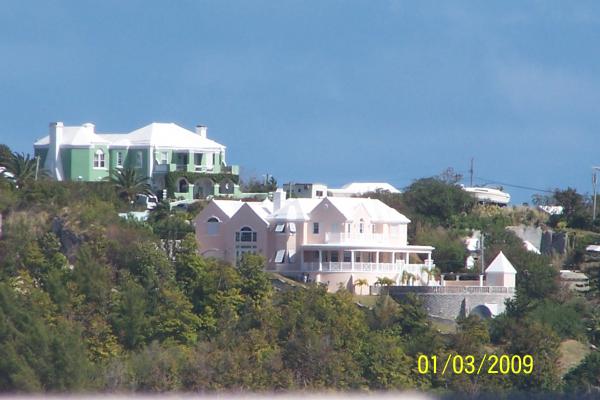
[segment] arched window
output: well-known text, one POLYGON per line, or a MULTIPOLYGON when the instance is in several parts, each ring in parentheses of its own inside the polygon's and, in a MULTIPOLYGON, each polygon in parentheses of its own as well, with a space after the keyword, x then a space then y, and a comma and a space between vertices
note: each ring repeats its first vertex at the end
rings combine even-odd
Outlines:
POLYGON ((99 149, 94 153, 93 164, 94 168, 105 168, 105 156, 104 152, 100 149, 99 149))
POLYGON ((238 233, 237 231, 235 235, 236 239, 236 242, 256 242, 257 240, 257 233, 254 231, 249 227, 242 227, 238 233))
POLYGON ((178 183, 178 188, 180 193, 187 193, 189 189, 189 185, 188 181, 184 178, 181 178, 178 183))
POLYGON ((207 220, 207 234, 210 235, 218 235, 219 233, 219 226, 220 222, 216 217, 212 217, 207 220))

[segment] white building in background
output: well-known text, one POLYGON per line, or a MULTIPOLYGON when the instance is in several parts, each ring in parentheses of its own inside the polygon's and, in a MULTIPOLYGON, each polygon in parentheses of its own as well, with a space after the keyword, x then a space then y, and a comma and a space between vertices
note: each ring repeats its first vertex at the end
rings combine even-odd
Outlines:
POLYGON ((402 193, 389 183, 381 182, 353 182, 345 185, 341 188, 330 188, 326 185, 321 183, 287 183, 283 185, 283 188, 290 198, 313 198, 336 197, 358 197, 368 193, 380 191, 386 191, 392 193, 402 193))

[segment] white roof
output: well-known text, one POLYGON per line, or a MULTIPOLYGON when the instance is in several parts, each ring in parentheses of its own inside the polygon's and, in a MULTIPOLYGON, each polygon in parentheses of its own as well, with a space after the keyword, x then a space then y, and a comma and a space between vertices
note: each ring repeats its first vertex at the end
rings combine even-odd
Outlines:
POLYGON ((242 206, 247 205, 263 220, 268 223, 267 218, 272 212, 273 205, 271 201, 266 199, 261 202, 245 202, 238 200, 210 200, 218 207, 230 218, 238 212, 242 206))
POLYGON ((372 222, 391 223, 410 223, 410 220, 405 216, 389 206, 377 199, 359 198, 328 197, 327 199, 349 220, 352 220, 358 207, 363 206, 371 218, 372 222))
POLYGON ((301 198, 287 199, 281 208, 277 210, 271 215, 271 219, 278 220, 296 221, 303 220, 309 220, 309 213, 324 199, 301 198))
POLYGON ((272 212, 273 206, 272 202, 266 199, 262 202, 246 202, 256 214, 263 220, 268 223, 267 219, 272 212))
MULTIPOLYGON (((111 142, 94 132, 93 125, 84 124, 83 126, 72 126, 70 127, 66 126, 63 128, 62 141, 62 145, 79 146, 89 146, 95 144, 102 144, 107 145, 111 142)), ((49 136, 46 136, 34 143, 35 146, 40 146, 49 145, 49 136)))
POLYGON ((589 245, 586 247, 586 251, 595 252, 600 252, 600 245, 589 245))
POLYGON ((527 251, 533 252, 537 254, 541 254, 540 250, 534 245, 529 241, 525 240, 523 242, 524 246, 527 251))
MULTIPOLYGON (((132 146, 147 147, 151 146, 161 148, 189 150, 211 150, 220 151, 225 149, 225 146, 191 131, 181 127, 173 123, 152 123, 129 133, 95 133, 93 124, 85 124, 82 126, 64 127, 61 144, 73 146, 89 146, 93 144, 105 144, 111 146, 121 146, 128 147, 132 146)), ((35 142, 35 146, 45 146, 49 144, 49 135, 35 142)))
POLYGON ((345 192, 349 192, 357 194, 362 194, 370 192, 375 192, 378 190, 384 190, 388 191, 392 193, 399 193, 401 192, 390 184, 385 182, 351 182, 341 187, 345 192))
POLYGON ((198 134, 183 128, 173 123, 152 123, 127 134, 127 138, 133 146, 151 146, 169 148, 175 148, 195 150, 196 149, 213 149, 220 150, 226 147, 212 140, 205 138, 198 134))
POLYGON ((488 267, 486 268, 485 273, 495 272, 516 274, 517 272, 513 266, 503 253, 501 250, 500 252, 488 267))

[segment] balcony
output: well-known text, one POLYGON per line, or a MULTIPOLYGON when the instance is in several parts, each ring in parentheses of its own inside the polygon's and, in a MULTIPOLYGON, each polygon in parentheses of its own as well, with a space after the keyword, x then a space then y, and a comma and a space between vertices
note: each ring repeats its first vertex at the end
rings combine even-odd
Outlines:
POLYGON ((447 294, 511 294, 515 293, 515 287, 489 286, 411 286, 413 287, 400 286, 396 287, 392 288, 390 293, 396 294, 397 293, 424 293, 447 294))
POLYGON ((165 173, 169 172, 169 164, 159 164, 154 166, 154 172, 161 173, 165 173))
POLYGON ((400 235, 395 235, 372 233, 337 233, 325 232, 325 244, 349 244, 351 243, 362 244, 368 243, 371 244, 380 244, 382 245, 397 244, 400 239, 400 235))
POLYGON ((434 267, 434 263, 418 264, 390 263, 360 262, 308 262, 301 265, 293 265, 279 264, 267 268, 268 270, 282 272, 327 272, 331 273, 336 272, 356 272, 379 273, 397 273, 401 274, 405 271, 414 275, 419 275, 423 272, 423 268, 430 268, 434 267))

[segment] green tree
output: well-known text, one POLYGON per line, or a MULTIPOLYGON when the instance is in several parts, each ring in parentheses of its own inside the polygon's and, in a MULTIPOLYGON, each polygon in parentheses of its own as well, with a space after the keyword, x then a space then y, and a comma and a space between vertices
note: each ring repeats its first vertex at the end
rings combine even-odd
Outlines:
POLYGON ((120 288, 120 292, 117 297, 116 302, 116 307, 112 315, 112 321, 114 329, 120 339, 127 349, 132 349, 141 346, 147 338, 150 322, 147 312, 148 305, 146 299, 147 294, 143 287, 136 283, 132 280, 128 279, 120 288))
POLYGON ((572 393, 589 394, 593 393, 597 394, 600 390, 600 352, 595 351, 586 356, 586 357, 579 365, 570 371, 564 378, 566 391, 572 393))
POLYGON ((414 379, 418 375, 410 368, 415 365, 415 361, 409 356, 405 354, 402 341, 399 337, 384 331, 374 333, 369 335, 369 340, 365 341, 364 347, 363 376, 366 378, 370 388, 376 390, 400 390, 415 389, 418 384, 414 379))
POLYGON ((265 261, 264 257, 247 253, 242 257, 238 269, 241 279, 241 294, 249 297, 255 302, 260 302, 269 297, 272 291, 272 286, 269 277, 265 271, 264 272, 265 261))
POLYGON ((444 182, 443 180, 434 177, 432 178, 425 178, 417 180, 404 190, 403 197, 404 202, 413 216, 422 221, 425 221, 435 225, 449 226, 452 217, 459 214, 469 212, 475 204, 475 199, 468 193, 464 191, 458 186, 444 182))

